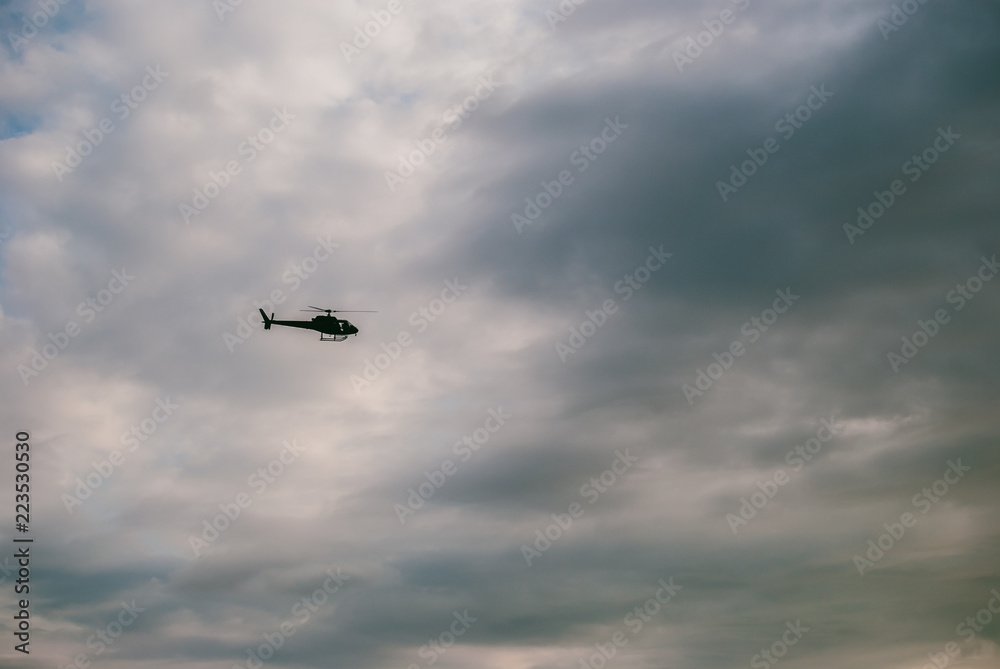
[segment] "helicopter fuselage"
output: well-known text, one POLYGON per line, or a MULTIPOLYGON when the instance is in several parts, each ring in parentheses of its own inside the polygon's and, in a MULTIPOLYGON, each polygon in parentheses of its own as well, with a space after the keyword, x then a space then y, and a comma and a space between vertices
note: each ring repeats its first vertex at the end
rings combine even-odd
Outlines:
POLYGON ((271 325, 279 325, 317 331, 324 334, 333 335, 350 335, 358 333, 358 328, 348 321, 331 316, 320 315, 313 318, 309 321, 297 321, 271 320, 271 325))

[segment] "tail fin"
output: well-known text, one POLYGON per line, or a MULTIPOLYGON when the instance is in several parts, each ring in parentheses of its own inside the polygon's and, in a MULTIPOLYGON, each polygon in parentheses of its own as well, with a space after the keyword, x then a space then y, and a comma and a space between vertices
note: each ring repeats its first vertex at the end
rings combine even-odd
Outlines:
POLYGON ((271 326, 274 315, 273 312, 271 318, 268 318, 263 310, 264 309, 259 309, 261 315, 263 319, 264 325, 264 329, 267 330, 271 329, 271 326))

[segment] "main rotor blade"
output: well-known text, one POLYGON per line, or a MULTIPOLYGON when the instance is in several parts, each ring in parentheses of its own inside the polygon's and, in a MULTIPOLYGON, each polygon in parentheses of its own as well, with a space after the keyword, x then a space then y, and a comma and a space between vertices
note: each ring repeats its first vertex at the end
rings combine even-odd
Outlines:
POLYGON ((345 310, 323 309, 309 305, 309 309, 301 309, 302 312, 312 312, 312 311, 324 313, 378 313, 378 311, 370 310, 345 310))

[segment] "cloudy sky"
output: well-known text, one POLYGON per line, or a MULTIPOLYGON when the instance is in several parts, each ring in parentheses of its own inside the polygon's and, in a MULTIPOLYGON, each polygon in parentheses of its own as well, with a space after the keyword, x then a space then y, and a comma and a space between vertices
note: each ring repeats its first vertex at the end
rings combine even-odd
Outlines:
POLYGON ((0 664, 6 667, 280 667, 541 669, 787 667, 1000 668, 999 390, 1000 204, 1000 6, 988 0, 774 0, 679 1, 353 0, 346 2, 11 0, 0 5, 0 328, 4 438, 0 664), (316 332, 262 326, 257 307, 293 320, 308 306, 378 312, 345 314, 361 332, 343 343, 320 343, 316 332), (14 530, 16 432, 30 433, 30 531, 14 530), (14 538, 30 537, 30 594, 15 595, 14 538), (14 649, 20 598, 30 599, 30 656, 14 649))

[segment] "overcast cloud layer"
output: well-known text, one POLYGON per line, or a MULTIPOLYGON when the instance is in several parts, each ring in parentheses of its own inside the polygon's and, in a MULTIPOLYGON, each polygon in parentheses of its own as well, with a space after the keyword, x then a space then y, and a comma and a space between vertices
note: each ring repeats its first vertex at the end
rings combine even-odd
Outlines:
POLYGON ((5 521, 0 524, 0 664, 6 667, 276 667, 553 669, 925 667, 1000 668, 999 268, 1000 6, 989 0, 827 0, 359 2, 12 0, 0 6, 0 322, 5 521), (14 440, 19 429, 31 433, 30 656, 16 651, 14 578, 14 440), (261 326, 257 307, 294 320, 306 306, 379 311, 346 315, 361 331, 344 343, 320 343, 315 332, 261 326))

